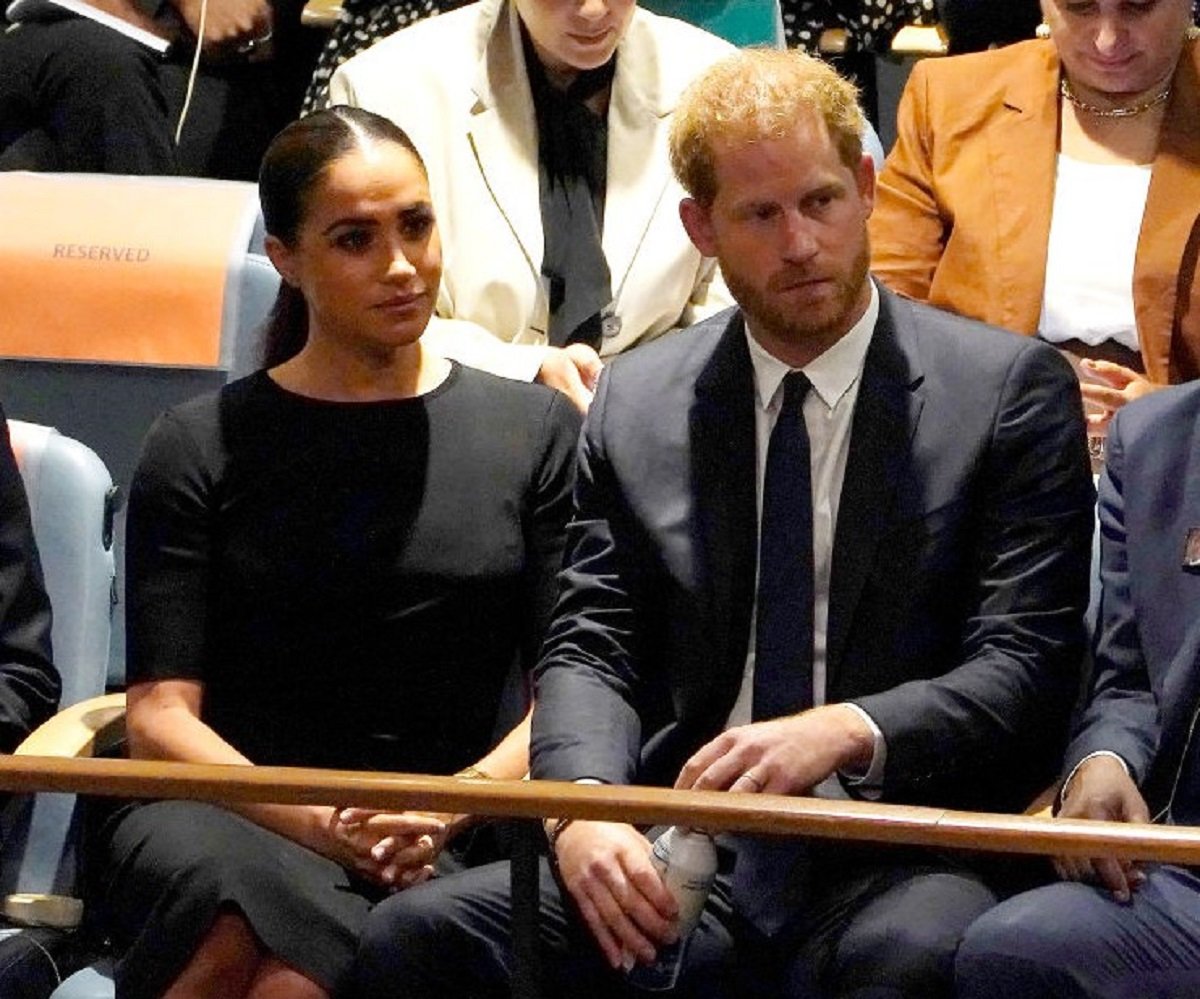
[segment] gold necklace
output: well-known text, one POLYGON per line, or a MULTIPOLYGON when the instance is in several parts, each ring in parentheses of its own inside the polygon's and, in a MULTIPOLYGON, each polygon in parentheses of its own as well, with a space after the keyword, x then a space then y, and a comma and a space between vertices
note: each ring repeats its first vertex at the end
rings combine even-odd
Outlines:
POLYGON ((1125 118, 1138 116, 1164 103, 1170 98, 1172 91, 1170 83, 1155 96, 1136 105, 1124 107, 1103 108, 1083 101, 1073 91, 1065 75, 1060 81, 1060 93, 1062 97, 1082 112, 1101 118, 1125 118))

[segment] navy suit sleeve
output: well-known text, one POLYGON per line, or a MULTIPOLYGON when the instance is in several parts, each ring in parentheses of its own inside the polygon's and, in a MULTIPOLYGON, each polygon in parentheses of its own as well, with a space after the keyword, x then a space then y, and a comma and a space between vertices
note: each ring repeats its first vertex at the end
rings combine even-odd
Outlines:
POLYGON ((1131 592, 1124 495, 1125 454, 1121 431, 1122 421, 1118 418, 1113 424, 1107 442, 1106 465, 1100 481, 1098 507, 1101 535, 1101 573, 1102 589, 1093 681, 1090 697, 1067 756, 1064 772, 1070 772, 1087 754, 1104 749, 1121 755, 1139 783, 1147 776, 1161 738, 1161 718, 1156 699, 1152 691, 1131 592))
POLYGON ((535 779, 574 780, 586 777, 610 783, 629 783, 636 773, 643 727, 637 711, 639 678, 633 665, 638 661, 636 617, 642 569, 620 553, 637 549, 621 543, 618 536, 632 527, 623 515, 623 502, 605 455, 604 428, 609 376, 604 374, 585 422, 579 445, 575 492, 575 514, 567 530, 567 555, 561 579, 559 600, 537 672, 531 747, 531 774, 535 779))
POLYGON ((0 410, 0 424, 6 428, 0 451, 0 751, 11 752, 35 727, 55 712, 60 694, 60 678, 51 660, 50 637, 51 615, 33 535, 29 507, 7 433, 4 415, 0 410))
POLYGON ((1016 353, 1002 382, 989 431, 960 487, 972 511, 946 543, 967 548, 962 580, 966 614, 961 624, 957 654, 946 672, 854 700, 881 726, 889 750, 883 793, 938 798, 938 789, 953 789, 956 801, 977 798, 993 807, 1020 807, 1021 778, 1037 780, 1036 768, 1049 780, 1061 759, 1084 646, 1083 611, 1086 605, 1094 495, 1086 456, 1082 404, 1071 369, 1051 351, 1030 342, 1016 353))

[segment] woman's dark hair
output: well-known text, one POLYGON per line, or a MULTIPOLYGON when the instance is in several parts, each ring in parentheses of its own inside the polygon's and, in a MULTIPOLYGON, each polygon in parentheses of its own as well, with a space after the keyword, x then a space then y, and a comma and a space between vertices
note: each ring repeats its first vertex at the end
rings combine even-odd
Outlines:
MULTIPOLYGON (((339 158, 368 141, 394 142, 412 154, 424 174, 424 162, 408 135, 391 120, 359 108, 340 105, 313 113, 288 125, 275 136, 264 155, 259 174, 259 196, 266 232, 290 247, 294 245, 309 208, 310 197, 323 173, 339 158)), ((271 368, 295 356, 304 346, 308 333, 307 305, 300 290, 283 281, 265 328, 262 367, 271 368)))

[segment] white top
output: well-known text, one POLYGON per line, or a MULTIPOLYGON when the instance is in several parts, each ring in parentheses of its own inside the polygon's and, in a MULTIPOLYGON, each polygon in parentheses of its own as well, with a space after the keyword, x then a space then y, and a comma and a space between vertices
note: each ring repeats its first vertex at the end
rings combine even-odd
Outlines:
POLYGON ((1076 339, 1093 346, 1110 339, 1138 352, 1139 348, 1132 288, 1135 254, 1151 176, 1151 165, 1099 164, 1084 162, 1059 154, 1058 159, 1039 336, 1052 343, 1076 339))
MULTIPOLYGON (((879 293, 871 282, 871 300, 862 318, 835 344, 802 369, 813 386, 804 398, 803 411, 810 446, 813 529, 814 606, 813 611, 813 705, 826 703, 826 647, 832 555, 837 515, 849 450, 851 426, 867 352, 879 313, 879 293)), ((783 402, 783 379, 792 369, 769 353, 746 331, 755 380, 756 472, 757 520, 761 523, 763 490, 770 437, 783 402)), ((741 687, 727 727, 748 723, 751 719, 755 654, 754 618, 752 614, 751 637, 741 687)), ((867 714, 858 709, 876 734, 874 758, 864 782, 874 784, 881 780, 886 753, 881 732, 867 714)))

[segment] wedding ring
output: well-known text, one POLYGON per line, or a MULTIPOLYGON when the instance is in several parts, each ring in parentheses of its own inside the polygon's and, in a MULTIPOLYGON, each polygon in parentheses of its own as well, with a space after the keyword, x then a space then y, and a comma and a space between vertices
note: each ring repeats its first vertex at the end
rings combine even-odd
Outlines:
POLYGON ((756 791, 760 791, 765 785, 763 781, 750 771, 747 771, 742 773, 740 778, 748 781, 754 784, 756 791))

